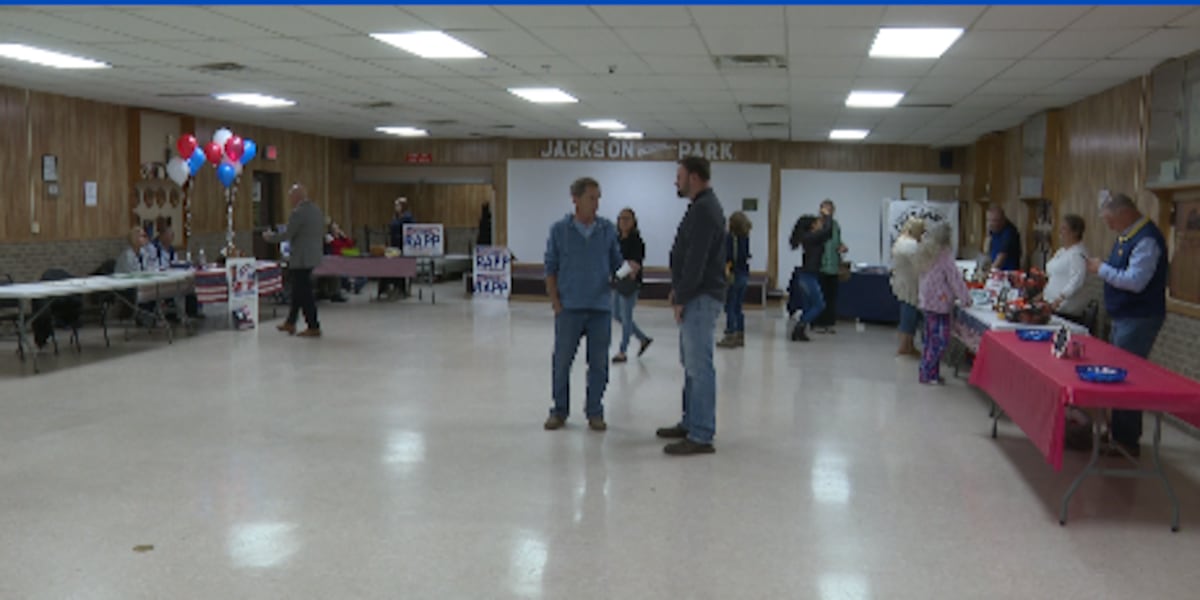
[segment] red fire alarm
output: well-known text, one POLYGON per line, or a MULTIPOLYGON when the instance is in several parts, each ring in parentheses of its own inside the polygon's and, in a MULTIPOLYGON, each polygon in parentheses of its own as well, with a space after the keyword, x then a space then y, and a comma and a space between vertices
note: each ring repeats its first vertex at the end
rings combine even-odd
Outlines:
POLYGON ((265 158, 268 160, 277 160, 277 147, 270 145, 266 147, 265 158))

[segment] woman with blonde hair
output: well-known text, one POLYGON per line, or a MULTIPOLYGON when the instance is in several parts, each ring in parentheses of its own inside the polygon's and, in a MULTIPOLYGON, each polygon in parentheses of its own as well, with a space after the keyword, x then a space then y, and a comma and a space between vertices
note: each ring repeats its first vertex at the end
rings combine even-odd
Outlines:
POLYGON ((726 319, 725 336, 716 345, 723 348, 734 348, 744 346, 744 319, 743 304, 748 282, 750 253, 749 248, 749 235, 752 225, 746 214, 741 211, 736 211, 729 218, 725 245, 726 259, 726 276, 728 285, 725 309, 726 319))
POLYGON ((116 259, 114 266, 114 273, 124 273, 139 272, 145 270, 142 259, 142 249, 148 244, 148 237, 146 231, 139 226, 135 226, 128 231, 127 240, 129 244, 116 259))
POLYGON ((962 275, 954 261, 952 242, 953 231, 948 223, 940 223, 929 231, 930 240, 924 244, 928 265, 921 276, 919 290, 919 305, 924 314, 925 322, 925 344, 919 372, 921 383, 944 383, 940 373, 940 363, 950 338, 950 321, 956 300, 966 304, 970 302, 970 295, 962 275))
POLYGON ((925 232, 925 221, 918 217, 910 217, 905 223, 892 248, 892 265, 890 282, 892 291, 900 303, 899 346, 896 355, 919 356, 914 344, 915 335, 920 315, 917 305, 919 301, 921 239, 925 232))

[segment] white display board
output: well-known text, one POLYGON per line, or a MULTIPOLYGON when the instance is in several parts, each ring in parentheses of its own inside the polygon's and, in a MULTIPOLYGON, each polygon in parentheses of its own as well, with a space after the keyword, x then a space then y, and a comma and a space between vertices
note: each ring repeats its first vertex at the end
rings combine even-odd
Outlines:
POLYGON ((232 327, 239 330, 255 329, 257 324, 259 294, 257 276, 257 262, 255 258, 231 258, 226 261, 229 286, 228 305, 232 327))
POLYGON ((475 246, 473 273, 473 287, 474 295, 478 297, 509 298, 511 291, 511 259, 508 248, 496 246, 475 246))
POLYGON ((792 251, 787 242, 797 218, 805 214, 816 214, 822 201, 827 198, 835 202, 837 209, 835 217, 841 227, 843 243, 850 249, 845 259, 855 263, 883 264, 882 238, 880 231, 882 199, 900 197, 902 185, 958 185, 961 177, 956 174, 863 172, 787 169, 781 171, 781 201, 778 238, 779 266, 776 281, 787 282, 793 268, 801 262, 802 254, 800 250, 792 251))
MULTIPOLYGON (((665 267, 669 265, 669 252, 680 221, 687 207, 687 200, 677 197, 675 185, 677 163, 665 161, 628 161, 528 160, 508 160, 507 214, 508 243, 515 261, 542 264, 550 225, 574 210, 569 191, 570 184, 580 177, 588 176, 597 180, 601 186, 600 215, 615 222, 620 209, 628 207, 635 211, 646 247, 646 267, 665 267)), ((742 208, 743 198, 757 199, 757 210, 746 213, 753 226, 750 238, 752 270, 765 271, 768 257, 768 213, 771 173, 770 164, 732 163, 719 162, 712 165, 712 186, 724 209, 726 218, 733 212, 742 208)))
POLYGON ((954 256, 957 256, 959 235, 959 205, 955 202, 933 202, 885 199, 882 206, 881 236, 884 241, 883 256, 883 264, 891 265, 891 249, 899 235, 902 228, 909 218, 918 217, 925 220, 927 232, 934 224, 947 223, 951 224, 954 256))
POLYGON ((403 224, 403 245, 402 252, 404 256, 415 257, 440 257, 444 255, 444 233, 442 224, 410 224, 403 224))

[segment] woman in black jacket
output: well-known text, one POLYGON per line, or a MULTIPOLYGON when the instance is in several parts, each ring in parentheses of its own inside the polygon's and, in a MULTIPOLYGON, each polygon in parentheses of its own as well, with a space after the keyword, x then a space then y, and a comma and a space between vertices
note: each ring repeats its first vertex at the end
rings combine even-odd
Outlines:
MULTIPOLYGON (((636 275, 617 280, 613 294, 613 317, 622 324, 622 337, 618 353, 612 359, 614 363, 622 363, 627 361, 626 353, 631 336, 636 336, 640 342, 638 356, 642 355, 654 340, 639 329, 633 319, 633 310, 637 302, 639 290, 641 286, 643 269, 639 269, 636 275)), ((637 263, 644 266, 645 245, 637 226, 636 215, 632 209, 626 207, 619 214, 617 223, 621 253, 624 260, 637 263)))
POLYGON ((804 252, 801 265, 795 268, 789 288, 788 313, 793 314, 799 310, 802 314, 791 334, 792 341, 808 341, 807 328, 821 313, 825 305, 818 278, 826 243, 832 235, 832 220, 823 206, 820 216, 804 215, 798 219, 789 238, 789 245, 793 250, 802 247, 804 252))

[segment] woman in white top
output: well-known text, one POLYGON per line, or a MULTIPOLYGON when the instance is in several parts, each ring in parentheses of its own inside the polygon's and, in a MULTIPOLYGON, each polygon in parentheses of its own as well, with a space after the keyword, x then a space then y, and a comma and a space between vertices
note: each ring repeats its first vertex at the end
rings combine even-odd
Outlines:
POLYGON ((892 249, 892 270, 890 279, 892 291, 900 302, 899 344, 897 355, 921 356, 914 346, 914 338, 920 314, 917 306, 919 298, 919 282, 921 273, 920 242, 925 232, 925 224, 922 218, 912 217, 904 225, 892 249))
POLYGON ((1080 292, 1086 276, 1087 256, 1082 240, 1085 229, 1085 222, 1079 215, 1069 214, 1064 216, 1058 232, 1063 243, 1046 265, 1048 280, 1042 295, 1043 299, 1052 305, 1055 312, 1061 315, 1077 319, 1083 314, 1086 303, 1086 296, 1080 292))

